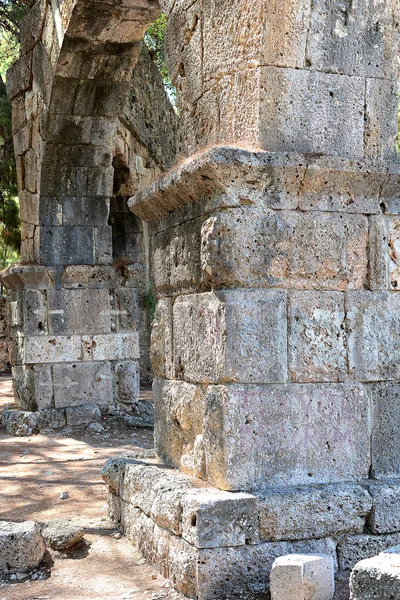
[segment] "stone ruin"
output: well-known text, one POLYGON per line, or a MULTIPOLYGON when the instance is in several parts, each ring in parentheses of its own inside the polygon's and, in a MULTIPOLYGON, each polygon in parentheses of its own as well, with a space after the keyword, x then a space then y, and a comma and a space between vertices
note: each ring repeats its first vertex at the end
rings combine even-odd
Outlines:
POLYGON ((146 326, 137 299, 149 285, 158 301, 152 331, 151 357, 154 374, 156 459, 114 458, 103 468, 115 520, 141 550, 187 596, 200 599, 259 598, 266 594, 273 560, 290 552, 332 555, 337 571, 348 572, 358 560, 400 543, 400 468, 398 450, 400 438, 399 297, 400 172, 395 143, 397 134, 399 9, 397 0, 352 2, 297 0, 265 3, 261 0, 52 0, 39 0, 22 25, 22 56, 8 75, 8 92, 12 102, 23 224, 23 261, 4 276, 11 316, 14 381, 19 404, 31 409, 64 411, 71 420, 77 405, 125 403, 137 397, 140 344, 145 354, 146 326), (179 123, 161 88, 148 74, 153 67, 140 49, 144 31, 163 9, 168 18, 166 45, 167 64, 178 95, 179 123))

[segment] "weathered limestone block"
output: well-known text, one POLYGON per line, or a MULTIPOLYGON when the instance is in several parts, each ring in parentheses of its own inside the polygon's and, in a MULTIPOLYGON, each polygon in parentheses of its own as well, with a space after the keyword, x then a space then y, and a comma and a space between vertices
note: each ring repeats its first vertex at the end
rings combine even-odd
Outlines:
POLYGON ((360 77, 348 77, 340 75, 312 71, 271 67, 262 67, 260 75, 260 135, 262 146, 270 150, 280 152, 318 152, 352 158, 364 156, 364 102, 365 80, 360 77))
POLYGON ((349 571, 361 560, 373 557, 388 548, 400 544, 400 533, 376 536, 370 535, 359 535, 346 537, 338 542, 338 553, 339 567, 340 571, 349 571))
POLYGON ((64 336, 44 336, 28 336, 24 338, 24 362, 28 364, 41 363, 72 362, 81 360, 81 337, 76 335, 64 336))
POLYGON ((63 335, 80 333, 93 334, 109 333, 111 330, 111 308, 109 291, 106 289, 94 289, 92 290, 49 290, 48 296, 49 333, 55 335, 63 335))
POLYGON ((368 492, 359 485, 343 484, 333 484, 335 485, 314 486, 284 487, 262 490, 257 493, 259 500, 259 510, 260 540, 271 541, 320 538, 346 533, 356 534, 363 533, 366 516, 372 508, 372 501, 368 492))
POLYGON ((272 566, 270 580, 271 600, 306 600, 332 600, 334 592, 334 572, 332 556, 292 554, 293 555, 282 556, 276 559, 272 566))
POLYGON ((394 481, 370 482, 367 484, 367 488, 372 497, 373 503, 373 507, 368 520, 368 525, 370 530, 373 534, 394 533, 400 531, 400 516, 399 512, 400 500, 400 481, 394 481))
POLYGON ((108 362, 103 363, 99 362, 93 362, 89 363, 76 363, 60 364, 54 365, 53 370, 54 394, 55 408, 61 408, 91 404, 104 405, 111 404, 113 395, 111 364, 108 362))
POLYGON ((395 216, 387 220, 387 234, 385 230, 387 242, 390 251, 388 252, 389 260, 390 286, 391 290, 398 290, 400 287, 400 261, 399 257, 400 249, 400 218, 395 216))
POLYGON ((391 477, 398 477, 400 473, 400 468, 398 458, 398 450, 400 419, 399 407, 400 401, 400 384, 397 382, 381 382, 368 385, 368 391, 370 395, 372 408, 372 437, 371 441, 372 453, 372 473, 374 477, 379 479, 391 477))
POLYGON ((397 546, 381 553, 377 556, 357 563, 352 571, 350 579, 350 598, 353 600, 388 600, 391 598, 396 598, 400 596, 400 546, 397 546))
POLYGON ((68 407, 65 409, 66 415, 67 425, 73 427, 77 427, 82 425, 86 425, 92 422, 100 421, 102 416, 99 407, 95 404, 88 404, 79 406, 72 407, 68 407))
POLYGON ((19 58, 21 59, 13 65, 7 72, 7 93, 9 100, 13 100, 17 95, 30 89, 32 85, 32 54, 31 52, 19 58))
POLYGON ((17 523, 2 521, 0 523, 0 570, 3 574, 9 572, 28 572, 39 565, 44 555, 46 548, 41 532, 39 524, 32 521, 28 521, 17 523))
POLYGON ((327 483, 368 478, 370 448, 369 399, 362 386, 339 384, 292 384, 283 386, 209 386, 206 401, 206 412, 204 424, 204 437, 208 478, 211 483, 221 489, 234 490, 249 490, 265 485, 293 485, 309 483, 327 483))
POLYGON ((243 546, 247 544, 254 544, 259 542, 258 527, 258 502, 256 497, 249 494, 240 493, 234 494, 213 489, 198 490, 184 494, 182 501, 182 537, 189 543, 197 548, 217 548, 227 546, 243 546))
POLYGON ((274 286, 301 289, 340 290, 362 288, 366 283, 367 267, 368 219, 362 215, 288 211, 271 211, 247 208, 228 210, 214 214, 202 226, 202 269, 211 283, 216 286, 246 286, 263 287, 274 286))
POLYGON ((157 303, 155 314, 152 325, 150 355, 152 367, 155 375, 161 377, 172 379, 174 374, 173 365, 172 342, 172 299, 168 298, 160 298, 157 303))
POLYGON ((399 326, 400 296, 386 292, 378 292, 357 291, 346 294, 347 333, 350 370, 359 381, 375 381, 395 379, 400 375, 398 356, 400 351, 399 338, 399 326))
POLYGON ((203 477, 205 473, 205 462, 203 438, 203 424, 205 409, 205 397, 201 386, 177 381, 172 381, 155 378, 153 385, 155 414, 155 448, 158 455, 168 464, 181 467, 187 473, 203 477))
MULTIPOLYGON (((396 277, 392 270, 392 274, 389 278, 388 255, 388 244, 387 223, 385 217, 380 215, 371 215, 369 218, 369 262, 370 266, 369 281, 369 290, 387 290, 391 286, 396 284, 396 277), (388 283, 391 278, 390 285, 388 283)), ((389 251, 389 261, 392 254, 389 251)), ((387 205, 382 202, 383 206, 387 205)))
POLYGON ((398 101, 398 95, 396 81, 394 78, 390 80, 370 78, 366 80, 366 98, 365 100, 366 108, 365 112, 366 116, 364 136, 365 144, 364 152, 367 157, 380 158, 397 160, 396 145, 396 108, 398 101))
POLYGON ((347 360, 345 330, 344 295, 339 292, 319 292, 300 291, 289 294, 289 369, 292 381, 300 382, 335 381, 345 381, 347 373, 347 360))
POLYGON ((39 430, 46 429, 59 429, 66 426, 67 423, 66 420, 65 412, 66 411, 48 408, 47 409, 39 410, 37 414, 38 424, 39 430))
POLYGON ((130 333, 112 333, 108 335, 93 335, 93 360, 115 360, 138 359, 140 358, 139 344, 139 336, 137 332, 130 333))
POLYGON ((173 324, 175 376, 190 382, 209 383, 228 382, 255 383, 283 383, 287 377, 286 297, 285 292, 275 291, 242 291, 237 290, 177 297, 173 307, 173 324))
POLYGON ((74 523, 69 519, 57 519, 47 523, 43 530, 43 536, 47 544, 53 549, 59 551, 63 551, 74 546, 82 541, 84 534, 84 529, 80 526, 74 523))

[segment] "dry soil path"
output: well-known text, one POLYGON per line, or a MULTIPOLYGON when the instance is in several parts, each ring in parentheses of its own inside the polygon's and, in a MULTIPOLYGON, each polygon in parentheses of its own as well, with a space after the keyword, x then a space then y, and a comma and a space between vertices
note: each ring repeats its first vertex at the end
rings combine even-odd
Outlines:
MULTIPOLYGON (((90 435, 86 431, 68 436, 53 433, 23 438, 10 437, 0 429, 0 520, 22 521, 31 519, 42 523, 57 518, 71 518, 85 528, 86 548, 68 557, 51 552, 51 574, 48 579, 0 586, 0 600, 155 600, 160 598, 181 599, 171 588, 169 582, 159 575, 124 538, 118 539, 113 537, 116 532, 107 519, 107 489, 100 476, 100 470, 107 458, 138 448, 153 448, 152 432, 148 430, 112 427, 100 435, 90 435), (61 492, 68 492, 69 497, 64 500, 59 499, 61 492)), ((13 398, 11 380, 3 377, 0 381, 0 406, 12 402, 13 398)))

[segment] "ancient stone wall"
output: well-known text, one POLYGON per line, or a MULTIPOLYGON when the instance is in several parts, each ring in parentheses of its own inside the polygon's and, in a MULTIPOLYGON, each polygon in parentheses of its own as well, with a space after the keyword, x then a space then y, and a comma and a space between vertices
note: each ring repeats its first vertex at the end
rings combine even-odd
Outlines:
POLYGON ((9 346, 8 333, 8 321, 7 317, 8 313, 6 299, 4 296, 0 296, 0 373, 9 372, 10 368, 9 346))
POLYGON ((128 213, 124 185, 128 182, 133 191, 164 170, 172 159, 175 146, 176 117, 164 94, 161 77, 147 55, 141 52, 141 43, 146 27, 160 12, 157 2, 146 2, 137 7, 124 4, 116 13, 111 3, 79 2, 52 4, 39 0, 22 23, 22 56, 8 73, 7 86, 13 109, 14 144, 17 158, 22 222, 22 266, 11 268, 4 278, 11 309, 12 355, 17 400, 23 408, 66 411, 71 423, 77 424, 74 409, 82 404, 95 411, 116 401, 134 409, 139 393, 139 362, 142 355, 142 372, 148 381, 151 376, 146 352, 149 342, 148 280, 146 231, 138 218, 128 213), (151 114, 140 105, 146 93, 157 97, 160 110, 151 114), (154 136, 164 139, 162 158, 154 152, 154 136))

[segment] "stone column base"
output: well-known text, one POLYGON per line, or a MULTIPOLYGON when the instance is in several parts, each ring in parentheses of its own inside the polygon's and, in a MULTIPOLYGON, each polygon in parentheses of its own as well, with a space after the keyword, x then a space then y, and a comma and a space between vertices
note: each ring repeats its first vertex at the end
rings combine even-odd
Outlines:
POLYGON ((393 509, 393 496, 400 496, 400 482, 368 482, 358 484, 335 484, 272 488, 250 493, 221 491, 200 480, 161 464, 150 451, 139 459, 134 454, 110 459, 102 469, 102 476, 109 486, 109 503, 111 516, 116 524, 142 553, 147 560, 155 564, 162 574, 170 579, 177 590, 188 597, 209 600, 232 598, 264 598, 269 588, 269 577, 273 561, 279 556, 292 553, 308 553, 329 554, 333 556, 336 571, 347 572, 362 558, 374 555, 377 551, 400 542, 400 533, 387 533, 400 530, 400 520, 393 509), (366 526, 373 534, 365 535, 366 526))

